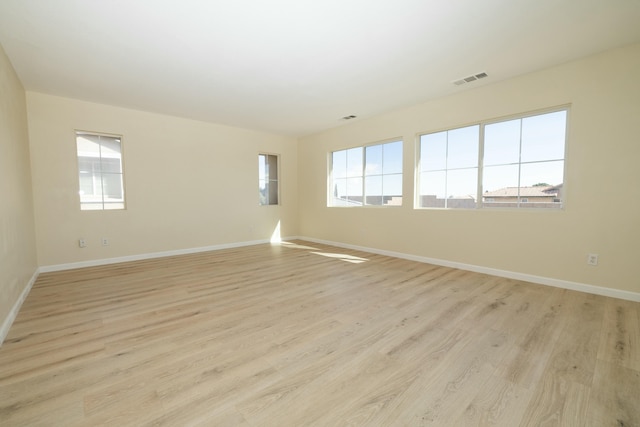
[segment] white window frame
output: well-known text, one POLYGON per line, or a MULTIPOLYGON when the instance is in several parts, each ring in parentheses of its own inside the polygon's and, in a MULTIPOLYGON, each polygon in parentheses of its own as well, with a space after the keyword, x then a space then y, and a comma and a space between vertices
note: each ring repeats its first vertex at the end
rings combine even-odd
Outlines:
POLYGON ((281 171, 281 163, 279 154, 260 152, 258 155, 259 162, 258 175, 258 202, 259 206, 277 206, 281 205, 281 193, 280 189, 281 171), (263 155, 266 159, 266 165, 269 165, 269 158, 275 159, 275 163, 276 169, 275 178, 271 175, 268 167, 265 167, 264 176, 261 176, 260 159, 263 155), (269 188, 275 184, 276 189, 276 193, 275 195, 277 199, 274 204, 270 197, 269 188), (261 185, 262 181, 269 185, 265 186, 267 192, 266 197, 266 202, 263 202, 263 197, 261 189, 261 185))
POLYGON ((570 113, 571 105, 562 105, 560 106, 513 115, 497 119, 487 120, 460 126, 429 132, 422 132, 417 135, 416 152, 416 169, 415 186, 414 209, 424 210, 439 209, 446 209, 463 210, 459 208, 423 207, 421 204, 420 183, 421 163, 420 140, 422 136, 442 132, 478 125, 480 128, 479 137, 478 170, 476 204, 475 208, 465 208, 475 210, 479 209, 502 210, 557 211, 566 209, 566 197, 567 151, 569 143, 569 135, 570 113), (520 198, 520 182, 518 182, 518 201, 516 207, 502 206, 498 207, 494 206, 484 206, 483 199, 483 184, 484 164, 483 166, 485 126, 493 124, 543 115, 562 111, 566 112, 564 147, 563 159, 559 159, 527 162, 518 161, 519 175, 522 164, 529 164, 563 160, 563 175, 562 190, 563 194, 559 202, 553 201, 554 204, 558 203, 559 207, 549 208, 532 207, 537 204, 529 201, 525 198, 520 198))
POLYGON ((80 211, 98 211, 121 210, 126 210, 126 202, 124 156, 124 152, 123 135, 80 130, 75 130, 74 134, 75 138, 76 157, 78 182, 78 192, 80 211), (82 201, 83 192, 82 175, 87 172, 81 170, 81 165, 82 159, 89 157, 96 159, 98 163, 102 164, 103 159, 110 158, 102 155, 102 145, 99 145, 98 157, 92 156, 82 155, 78 145, 79 139, 83 134, 91 137, 115 139, 119 142, 119 168, 120 172, 106 172, 101 170, 98 172, 92 171, 91 175, 93 188, 96 188, 96 178, 100 180, 100 200, 90 201, 82 201), (121 199, 117 199, 110 201, 105 200, 105 175, 120 175, 120 190, 122 195, 121 199))
MULTIPOLYGON (((332 151, 328 153, 327 207, 346 208, 358 207, 361 208, 384 208, 401 207, 404 201, 404 187, 403 183, 404 171, 404 142, 403 138, 398 137, 358 146, 332 151), (355 149, 362 149, 362 167, 359 175, 350 178, 360 178, 362 181, 362 187, 361 192, 363 200, 359 203, 339 205, 334 204, 334 196, 335 186, 333 172, 333 154, 339 152, 352 150, 355 149), (367 148, 378 146, 382 146, 393 143, 400 143, 402 149, 400 173, 391 173, 385 174, 367 175, 366 170, 367 163, 366 154, 367 148), (400 196, 402 199, 399 204, 376 204, 366 203, 367 196, 365 183, 367 177, 378 176, 384 177, 391 175, 399 175, 401 182, 401 192, 400 196)), ((381 194, 383 202, 385 196, 381 194)))

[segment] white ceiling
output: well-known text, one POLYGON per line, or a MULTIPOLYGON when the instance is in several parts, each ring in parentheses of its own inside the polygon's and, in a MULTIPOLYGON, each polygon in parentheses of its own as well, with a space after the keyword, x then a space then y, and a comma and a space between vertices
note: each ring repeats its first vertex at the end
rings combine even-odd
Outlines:
POLYGON ((0 0, 0 41, 27 90, 242 127, 298 136, 342 125, 341 117, 353 114, 360 119, 455 92, 470 89, 608 49, 640 41, 640 0, 176 0, 0 0), (490 77, 458 88, 451 81, 486 70, 490 77))

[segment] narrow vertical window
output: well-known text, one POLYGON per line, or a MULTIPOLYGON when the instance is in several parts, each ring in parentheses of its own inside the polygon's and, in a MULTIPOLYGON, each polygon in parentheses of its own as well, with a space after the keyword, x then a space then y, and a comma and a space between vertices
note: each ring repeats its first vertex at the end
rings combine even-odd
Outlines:
POLYGON ((259 162, 258 166, 259 176, 258 185, 259 183, 259 205, 279 205, 279 190, 278 167, 278 156, 270 154, 259 154, 258 158, 259 162))
POLYGON ((96 134, 84 132, 76 132, 76 144, 78 161, 80 206, 81 210, 104 210, 125 209, 122 149, 122 136, 96 134))

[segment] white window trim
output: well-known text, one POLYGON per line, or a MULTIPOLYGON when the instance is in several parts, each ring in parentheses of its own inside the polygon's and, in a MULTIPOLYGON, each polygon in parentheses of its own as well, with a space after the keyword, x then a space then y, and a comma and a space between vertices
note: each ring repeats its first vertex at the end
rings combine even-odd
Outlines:
MULTIPOLYGON (((262 152, 258 152, 258 156, 275 156, 277 163, 277 175, 278 177, 276 181, 277 183, 277 194, 278 202, 274 204, 268 203, 270 204, 262 204, 258 199, 258 206, 262 207, 277 206, 283 205, 282 204, 281 182, 282 178, 281 158, 280 154, 268 152, 264 152, 260 151, 262 152)), ((258 175, 258 182, 260 181, 261 177, 258 175)))
POLYGON ((76 171, 78 190, 76 194, 78 195, 78 205, 77 205, 81 212, 93 212, 116 211, 120 211, 127 210, 128 203, 127 202, 126 179, 125 167, 124 138, 122 134, 92 131, 81 129, 74 129, 74 141, 76 164, 76 171), (95 136, 114 138, 118 138, 120 141, 120 159, 122 166, 122 171, 121 175, 122 183, 123 199, 122 203, 124 207, 116 209, 104 209, 104 200, 102 209, 82 209, 83 204, 80 197, 80 192, 82 191, 79 176, 80 167, 77 144, 77 140, 78 136, 84 134, 95 136))
MULTIPOLYGON (((556 212, 565 210, 567 203, 567 154, 569 142, 570 117, 571 113, 571 104, 563 104, 557 106, 489 119, 461 125, 417 133, 415 139, 415 148, 414 199, 414 210, 450 210, 463 211, 492 210, 501 211, 556 212), (537 208, 529 206, 521 206, 519 199, 519 190, 518 193, 518 206, 515 208, 511 207, 483 206, 482 197, 482 183, 484 148, 484 129, 486 125, 518 119, 524 119, 530 117, 566 110, 565 141, 563 157, 564 164, 563 171, 563 196, 560 208, 547 209, 537 208), (458 208, 424 207, 420 206, 420 190, 419 186, 420 180, 420 140, 421 136, 429 134, 453 130, 475 125, 480 125, 479 146, 478 177, 477 203, 475 208, 458 208)), ((526 205, 533 203, 523 203, 526 205)), ((540 162, 530 162, 533 163, 542 163, 540 162)), ((522 165, 521 161, 518 165, 522 165)))
POLYGON ((405 150, 405 143, 403 137, 396 137, 365 144, 332 150, 327 153, 327 190, 326 199, 328 208, 342 208, 351 209, 356 208, 379 209, 385 209, 402 208, 405 204, 404 180, 405 172, 405 164, 404 160, 405 150), (365 188, 366 148, 368 147, 386 144, 395 142, 402 142, 402 148, 402 204, 398 205, 376 205, 364 203, 365 193, 365 188), (334 205, 329 202, 333 199, 333 153, 336 152, 349 150, 356 148, 363 148, 362 179, 362 189, 363 199, 362 204, 350 206, 346 206, 334 205))

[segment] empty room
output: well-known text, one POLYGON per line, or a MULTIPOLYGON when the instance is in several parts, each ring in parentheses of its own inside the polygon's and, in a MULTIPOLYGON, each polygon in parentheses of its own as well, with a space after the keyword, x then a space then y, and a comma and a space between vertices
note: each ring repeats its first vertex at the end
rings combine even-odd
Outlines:
POLYGON ((389 0, 155 1, 0 0, 0 426, 640 426, 640 2, 632 0, 446 1, 389 0))

